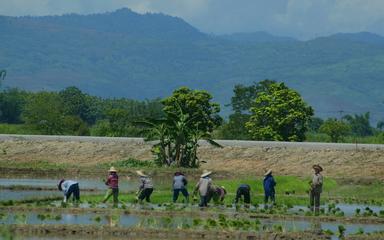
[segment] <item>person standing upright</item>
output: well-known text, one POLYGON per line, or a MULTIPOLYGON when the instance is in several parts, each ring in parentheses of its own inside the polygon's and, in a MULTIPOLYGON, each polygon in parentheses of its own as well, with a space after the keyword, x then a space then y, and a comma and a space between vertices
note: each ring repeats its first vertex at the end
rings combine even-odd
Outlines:
POLYGON ((199 191, 200 199, 199 207, 207 207, 208 205, 208 193, 210 188, 212 184, 212 181, 210 177, 208 176, 210 176, 212 172, 204 170, 203 173, 200 178, 198 183, 196 184, 193 195, 195 195, 196 192, 199 191))
POLYGON ((315 212, 315 214, 318 214, 320 209, 320 194, 322 193, 323 181, 323 177, 320 173, 324 170, 323 169, 320 165, 317 164, 312 167, 314 170, 314 174, 310 183, 310 204, 311 210, 315 212))
POLYGON ((180 192, 182 193, 185 198, 185 202, 188 203, 189 201, 189 194, 187 190, 187 184, 188 182, 184 174, 180 172, 176 172, 174 175, 173 180, 173 202, 175 203, 177 200, 180 192))
POLYGON ((269 199, 271 200, 273 206, 275 203, 275 189, 276 183, 272 175, 272 170, 270 169, 263 175, 265 176, 263 181, 264 193, 265 194, 264 201, 264 207, 267 208, 267 204, 269 199))
POLYGON ((118 182, 119 178, 117 174, 117 170, 113 167, 112 166, 109 170, 109 174, 107 179, 105 182, 105 183, 108 187, 108 189, 104 198, 102 202, 105 203, 112 195, 113 197, 113 203, 115 207, 118 205, 118 199, 119 191, 118 182))

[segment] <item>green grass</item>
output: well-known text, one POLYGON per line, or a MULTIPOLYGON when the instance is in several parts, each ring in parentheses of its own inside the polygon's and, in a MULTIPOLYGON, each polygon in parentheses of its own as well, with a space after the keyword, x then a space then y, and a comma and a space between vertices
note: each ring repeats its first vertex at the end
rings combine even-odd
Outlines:
POLYGON ((131 158, 128 159, 115 161, 107 163, 98 164, 97 166, 102 168, 106 168, 112 166, 113 166, 120 169, 139 168, 154 168, 155 166, 154 161, 144 161, 131 158))
POLYGON ((42 133, 35 129, 27 125, 23 124, 7 124, 3 123, 1 124, 0 125, 0 134, 16 134, 33 135, 37 135, 42 133))
MULTIPOLYGON (((372 136, 361 137, 351 136, 346 136, 338 142, 343 143, 350 143, 371 144, 384 144, 384 135, 383 133, 372 136)), ((319 133, 309 133, 309 131, 306 135, 306 142, 331 142, 331 141, 330 137, 325 134, 319 133)))
MULTIPOLYGON (((379 183, 371 185, 339 185, 335 179, 325 178, 323 193, 321 199, 321 203, 324 204, 334 201, 341 198, 340 202, 349 202, 352 198, 357 202, 374 200, 375 202, 382 203, 384 202, 384 194, 381 190, 379 183)), ((291 176, 275 176, 277 184, 276 189, 276 200, 278 204, 291 205, 302 205, 304 206, 308 204, 308 183, 309 179, 291 176)), ((247 183, 251 186, 252 202, 254 204, 262 204, 264 200, 263 198, 262 179, 243 178, 241 179, 217 180, 213 179, 214 184, 219 186, 224 185, 227 191, 227 195, 223 204, 232 204, 236 194, 236 190, 239 185, 243 183, 247 183)), ((170 188, 170 184, 163 183, 162 185, 155 185, 155 189, 151 197, 151 202, 155 204, 172 203, 172 192, 170 188)), ((128 193, 122 193, 119 195, 119 199, 124 202, 134 202, 135 196, 133 192, 128 193)), ((103 195, 98 195, 96 196, 83 196, 81 200, 101 202, 103 195)), ((188 188, 190 195, 190 200, 192 203, 192 193, 195 182, 190 182, 188 188)), ((178 202, 182 202, 184 198, 180 193, 178 202)))
POLYGON ((78 166, 71 165, 64 163, 52 163, 44 160, 30 161, 26 162, 16 161, 9 160, 11 161, 0 161, 0 168, 24 169, 26 168, 29 169, 39 170, 43 171, 50 170, 62 170, 64 171, 70 168, 75 168, 78 166))

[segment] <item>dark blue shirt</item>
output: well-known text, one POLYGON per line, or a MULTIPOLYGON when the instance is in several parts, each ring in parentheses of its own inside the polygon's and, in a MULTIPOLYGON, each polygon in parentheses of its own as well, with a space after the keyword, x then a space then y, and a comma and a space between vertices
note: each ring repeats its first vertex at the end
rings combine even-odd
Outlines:
POLYGON ((270 195, 275 193, 275 189, 274 188, 276 184, 276 183, 272 175, 267 175, 264 179, 263 183, 264 187, 264 191, 266 195, 270 195))

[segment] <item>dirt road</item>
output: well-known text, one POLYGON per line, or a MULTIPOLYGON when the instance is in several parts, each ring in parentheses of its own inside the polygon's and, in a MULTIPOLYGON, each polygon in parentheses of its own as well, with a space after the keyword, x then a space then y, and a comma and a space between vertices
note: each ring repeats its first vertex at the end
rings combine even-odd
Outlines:
MULTIPOLYGON (((199 153, 200 160, 206 161, 201 167, 205 169, 232 171, 237 173, 261 175, 266 169, 271 168, 278 174, 309 175, 311 166, 317 162, 325 168, 324 174, 329 176, 342 177, 373 177, 379 179, 384 179, 384 145, 350 144, 308 143, 265 142, 247 141, 226 141, 218 141, 224 148, 213 147, 202 141, 199 153)), ((117 160, 132 158, 143 160, 149 160, 153 158, 150 151, 152 143, 144 141, 140 138, 75 137, 71 136, 38 136, 16 135, 0 135, 0 162, 6 161, 10 163, 14 162, 32 164, 36 161, 46 161, 52 163, 65 163, 82 167, 117 160)))

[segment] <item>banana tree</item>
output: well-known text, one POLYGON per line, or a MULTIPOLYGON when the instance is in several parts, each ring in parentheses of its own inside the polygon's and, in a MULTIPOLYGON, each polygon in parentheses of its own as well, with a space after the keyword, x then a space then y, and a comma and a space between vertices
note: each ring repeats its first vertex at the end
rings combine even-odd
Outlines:
POLYGON ((204 140, 206 141, 213 146, 221 148, 224 147, 220 145, 220 144, 213 140, 211 133, 199 131, 197 127, 196 129, 192 130, 190 136, 191 136, 190 147, 191 145, 190 150, 189 163, 190 167, 198 167, 200 164, 199 160, 197 156, 197 150, 199 146, 199 140, 204 140))
POLYGON ((172 152, 172 148, 169 133, 169 128, 167 124, 167 120, 162 119, 160 120, 151 119, 146 121, 138 121, 134 124, 138 126, 144 127, 143 131, 146 136, 145 141, 159 140, 159 142, 153 146, 152 150, 158 157, 157 161, 159 165, 170 165, 172 162, 171 158, 172 152), (168 147, 168 152, 167 150, 168 147))

